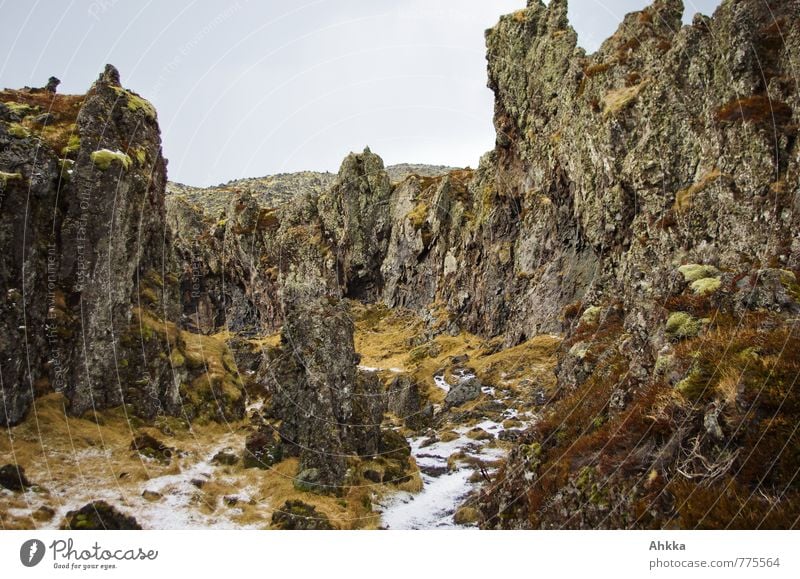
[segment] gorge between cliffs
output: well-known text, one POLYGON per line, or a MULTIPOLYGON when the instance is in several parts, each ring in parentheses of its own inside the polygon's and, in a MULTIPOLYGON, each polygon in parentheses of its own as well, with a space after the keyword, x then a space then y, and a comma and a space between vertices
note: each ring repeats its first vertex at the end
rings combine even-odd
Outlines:
POLYGON ((800 154, 797 137, 800 120, 800 1, 724 0, 712 17, 699 14, 685 26, 681 0, 659 0, 626 18, 594 55, 580 49, 563 0, 529 0, 526 8, 502 18, 486 35, 489 86, 494 93, 495 146, 474 169, 411 164, 388 166, 369 147, 345 157, 337 174, 310 171, 239 180, 203 189, 169 181, 156 108, 123 84, 119 70, 109 64, 84 95, 59 94, 53 86, 0 90, 0 426, 0 529, 436 529, 793 529, 800 525, 800 154))

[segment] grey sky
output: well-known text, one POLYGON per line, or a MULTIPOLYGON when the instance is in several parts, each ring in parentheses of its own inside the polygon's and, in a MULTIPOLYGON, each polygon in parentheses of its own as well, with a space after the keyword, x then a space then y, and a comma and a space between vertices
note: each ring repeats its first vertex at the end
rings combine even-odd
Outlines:
MULTIPOLYGON (((347 152, 369 146, 389 164, 407 162, 476 166, 481 154, 493 147, 492 94, 487 88, 483 30, 494 25, 500 15, 525 7, 526 0, 241 0, 225 3, 208 0, 160 1, 94 0, 0 0, 0 86, 42 86, 52 74, 62 79, 61 93, 84 93, 107 61, 119 67, 124 85, 152 101, 158 109, 170 179, 197 185, 215 184, 235 178, 306 169, 335 171, 347 152)), ((583 47, 592 52, 616 27, 624 14, 649 4, 647 0, 571 0, 570 16, 583 47)), ((720 0, 685 0, 687 22, 695 12, 711 13, 720 0)))

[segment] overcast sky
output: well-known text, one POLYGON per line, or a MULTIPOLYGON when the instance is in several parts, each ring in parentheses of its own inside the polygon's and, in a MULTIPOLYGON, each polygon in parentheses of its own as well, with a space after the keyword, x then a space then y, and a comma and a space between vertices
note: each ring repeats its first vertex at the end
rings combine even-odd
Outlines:
MULTIPOLYGON (((240 0, 226 3, 208 0, 163 1, 97 0, 0 0, 0 87, 42 86, 52 74, 63 80, 59 92, 84 93, 108 61, 119 68, 124 85, 152 101, 158 111, 170 179, 194 185, 210 185, 237 178, 308 169, 336 171, 346 153, 368 145, 389 164, 404 162, 476 166, 481 154, 493 147, 492 94, 487 88, 483 30, 494 25, 500 15, 525 7, 526 0, 240 0)), ((650 3, 645 0, 572 0, 569 13, 582 45, 591 52, 615 29, 624 14, 650 3)), ((698 11, 710 14, 720 0, 685 0, 687 22, 698 11)))

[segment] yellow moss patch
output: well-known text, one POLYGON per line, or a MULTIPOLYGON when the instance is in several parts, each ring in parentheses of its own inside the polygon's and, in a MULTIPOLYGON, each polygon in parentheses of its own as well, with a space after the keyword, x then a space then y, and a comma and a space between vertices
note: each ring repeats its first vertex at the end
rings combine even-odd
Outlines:
POLYGON ((677 339, 681 339, 694 337, 699 333, 703 326, 702 321, 697 319, 685 312, 675 312, 670 315, 667 321, 665 329, 668 336, 677 339))
POLYGON ((423 201, 418 203, 406 216, 416 231, 417 230, 421 229, 427 218, 430 207, 428 203, 423 201))
POLYGON ((691 287, 693 291, 696 295, 707 295, 715 292, 721 287, 721 280, 717 278, 704 278, 692 282, 691 287))
POLYGON ((711 277, 717 277, 720 273, 716 267, 710 265, 694 264, 686 264, 678 268, 678 271, 683 275, 685 282, 692 282, 711 277))
POLYGON ((119 162, 123 167, 126 170, 130 168, 132 162, 130 157, 126 154, 120 151, 113 151, 106 149, 103 149, 92 152, 91 157, 92 162, 100 169, 104 171, 110 168, 113 162, 119 162))
POLYGON ((30 136, 30 132, 22 125, 18 123, 10 123, 7 128, 8 133, 13 136, 17 138, 26 138, 30 136))
POLYGON ((137 94, 120 87, 112 87, 120 98, 124 100, 127 109, 134 112, 141 111, 148 119, 155 120, 157 116, 156 110, 151 103, 137 94))
POLYGON ((80 137, 74 133, 69 136, 68 140, 67 145, 63 147, 61 152, 64 157, 68 156, 79 151, 81 142, 80 137))
POLYGON ((38 112, 38 107, 30 105, 26 103, 21 103, 13 101, 7 101, 3 104, 12 112, 23 117, 33 114, 38 112))
POLYGON ((12 173, 8 172, 0 171, 0 185, 6 185, 10 181, 18 181, 22 180, 22 174, 18 172, 12 173))

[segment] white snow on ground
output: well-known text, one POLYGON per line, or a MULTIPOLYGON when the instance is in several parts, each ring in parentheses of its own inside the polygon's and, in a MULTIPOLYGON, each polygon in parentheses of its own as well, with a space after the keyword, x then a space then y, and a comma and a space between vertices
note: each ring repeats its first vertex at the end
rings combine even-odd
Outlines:
POLYGON ((383 525, 390 529, 451 529, 466 528, 457 526, 453 520, 455 510, 472 488, 468 480, 472 472, 466 468, 460 470, 435 478, 426 475, 422 476, 425 486, 422 492, 415 495, 407 492, 396 493, 385 507, 382 516, 383 525))
POLYGON ((394 367, 384 369, 382 368, 359 365, 358 368, 359 369, 366 372, 378 372, 382 371, 387 370, 393 373, 403 373, 404 371, 403 369, 394 367))
MULTIPOLYGON (((262 528, 264 525, 245 525, 232 519, 242 513, 241 509, 221 504, 209 514, 204 513, 213 509, 203 509, 201 492, 191 481, 197 479, 204 481, 224 479, 224 475, 211 460, 219 451, 229 447, 240 448, 244 446, 244 434, 236 432, 221 437, 217 446, 209 452, 200 456, 190 455, 173 459, 180 461, 180 473, 155 477, 140 484, 137 492, 131 492, 129 486, 94 488, 88 484, 50 490, 57 497, 60 505, 55 515, 49 522, 42 524, 40 528, 57 528, 69 512, 80 508, 92 501, 103 500, 119 508, 121 512, 134 516, 143 529, 239 529, 262 528), (162 498, 151 502, 141 496, 145 490, 161 493, 162 498)), ((242 488, 234 494, 241 503, 250 501, 256 489, 242 488)), ((33 511, 44 503, 34 491, 29 490, 30 506, 33 511)), ((84 456, 88 453, 103 454, 103 450, 91 449, 77 454, 84 456)))
MULTIPOLYGON (((468 437, 466 433, 476 428, 481 428, 497 437, 504 429, 502 424, 487 419, 473 426, 461 426, 453 429, 460 436, 449 442, 439 441, 422 448, 423 442, 427 440, 427 435, 410 440, 411 451, 421 472, 423 490, 416 494, 403 491, 389 496, 380 506, 383 526, 389 529, 403 530, 408 529, 462 529, 467 527, 456 525, 453 519, 455 512, 471 492, 480 485, 469 480, 474 471, 471 465, 458 463, 453 471, 448 470, 448 458, 455 453, 462 452, 468 457, 490 464, 506 457, 506 449, 491 445, 489 440, 477 441, 468 437)), ((434 376, 436 387, 449 392, 450 386, 442 376, 434 376)), ((503 414, 504 418, 522 418, 516 409, 508 408, 503 414)), ((485 394, 495 396, 495 389, 484 389, 485 394)), ((486 466, 487 471, 492 474, 496 469, 486 466)), ((459 380, 466 380, 470 376, 461 376, 459 380)), ((528 418, 534 419, 531 413, 528 418)))
POLYGON ((446 392, 449 392, 451 386, 447 382, 443 375, 434 375, 434 382, 437 387, 446 392))
MULTIPOLYGON (((198 462, 190 465, 177 474, 153 478, 143 484, 142 491, 152 491, 161 494, 163 498, 148 504, 144 509, 131 511, 143 528, 166 529, 237 529, 258 528, 258 526, 248 526, 233 522, 230 517, 241 514, 241 510, 234 508, 220 509, 219 513, 215 512, 209 515, 200 512, 197 498, 200 490, 191 482, 195 480, 210 481, 217 466, 210 461, 218 452, 226 448, 243 446, 243 442, 235 440, 236 436, 232 435, 223 439, 225 443, 218 446, 198 462)), ((250 500, 249 489, 243 489, 234 495, 244 502, 250 500)))

